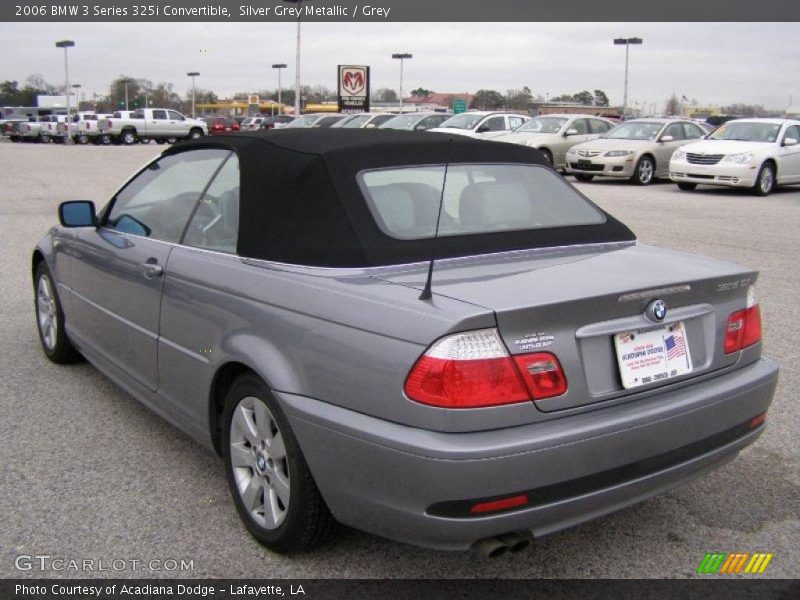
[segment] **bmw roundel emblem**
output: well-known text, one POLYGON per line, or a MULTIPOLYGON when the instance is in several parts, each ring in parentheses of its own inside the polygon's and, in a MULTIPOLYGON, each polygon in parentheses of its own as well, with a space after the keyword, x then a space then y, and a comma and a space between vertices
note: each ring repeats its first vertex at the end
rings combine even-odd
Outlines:
POLYGON ((645 313, 646 318, 654 322, 658 322, 663 321, 667 313, 666 303, 662 300, 658 299, 650 302, 647 306, 645 313))

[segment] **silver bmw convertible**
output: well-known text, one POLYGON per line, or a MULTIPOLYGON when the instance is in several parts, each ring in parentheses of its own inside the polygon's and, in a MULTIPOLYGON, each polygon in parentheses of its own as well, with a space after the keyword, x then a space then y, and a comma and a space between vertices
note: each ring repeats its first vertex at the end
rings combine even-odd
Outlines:
POLYGON ((729 461, 762 433, 779 372, 776 363, 762 356, 760 312, 755 289, 758 273, 734 264, 640 244, 631 231, 560 177, 536 149, 439 134, 382 130, 285 130, 222 136, 174 145, 134 175, 98 211, 91 201, 62 202, 58 220, 31 253, 36 316, 43 352, 58 365, 84 358, 145 405, 222 456, 233 501, 246 528, 260 542, 278 553, 310 550, 331 535, 337 522, 416 545, 455 550, 475 548, 490 556, 520 550, 537 537, 626 507, 700 476, 729 461))

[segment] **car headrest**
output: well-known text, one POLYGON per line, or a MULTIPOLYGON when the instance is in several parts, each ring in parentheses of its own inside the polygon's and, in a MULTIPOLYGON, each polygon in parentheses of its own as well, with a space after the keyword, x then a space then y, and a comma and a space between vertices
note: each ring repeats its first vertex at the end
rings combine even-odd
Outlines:
POLYGON ((465 187, 461 194, 459 204, 459 217, 466 229, 483 229, 488 226, 493 229, 513 229, 521 222, 530 222, 532 204, 527 190, 522 184, 513 182, 489 181, 473 183, 465 187))

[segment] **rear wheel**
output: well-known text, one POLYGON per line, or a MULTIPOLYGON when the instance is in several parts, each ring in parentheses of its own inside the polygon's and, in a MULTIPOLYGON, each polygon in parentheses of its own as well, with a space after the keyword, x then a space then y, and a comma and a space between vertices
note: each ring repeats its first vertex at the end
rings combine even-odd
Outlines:
POLYGON ((761 196, 767 196, 774 190, 775 184, 775 167, 770 163, 765 163, 759 171, 755 184, 751 190, 754 195, 761 196))
POLYGON ((239 515, 248 530, 255 539, 275 552, 288 553, 310 550, 328 538, 335 528, 336 523, 319 492, 288 421, 268 388, 260 378, 250 373, 241 376, 234 382, 226 397, 223 419, 223 431, 222 447, 228 484, 239 515))
POLYGON ((155 140, 158 145, 163 145, 165 142, 165 140, 161 139, 157 139, 155 140))
POLYGON ((78 135, 75 139, 76 143, 81 144, 79 145, 84 145, 88 144, 89 140, 88 136, 84 135, 78 135))
POLYGON ((120 142, 125 145, 131 145, 137 142, 137 136, 133 130, 124 130, 119 137, 120 142))
POLYGON ((580 173, 577 173, 574 175, 577 181, 586 182, 591 182, 594 178, 594 176, 580 173))
POLYGON ((635 168, 632 180, 636 185, 648 185, 653 182, 655 173, 655 164, 653 160, 650 156, 642 156, 639 160, 635 168))
POLYGON ((143 144, 149 144, 151 140, 151 139, 147 137, 143 137, 139 139, 139 142, 143 144))
POLYGON ((177 142, 177 138, 173 137, 169 137, 171 138, 167 138, 166 142, 169 144, 174 144, 177 142))
POLYGON ((64 326, 64 315, 51 274, 43 260, 37 267, 35 275, 35 310, 38 330, 41 344, 44 352, 48 359, 57 364, 63 364, 72 363, 80 360, 81 356, 68 339, 64 326))
POLYGON ((679 189, 685 191, 690 191, 694 190, 697 186, 697 184, 695 183, 684 182, 681 182, 677 183, 679 189))
POLYGON ((190 131, 188 138, 191 139, 198 139, 203 137, 203 133, 201 129, 195 128, 190 131))

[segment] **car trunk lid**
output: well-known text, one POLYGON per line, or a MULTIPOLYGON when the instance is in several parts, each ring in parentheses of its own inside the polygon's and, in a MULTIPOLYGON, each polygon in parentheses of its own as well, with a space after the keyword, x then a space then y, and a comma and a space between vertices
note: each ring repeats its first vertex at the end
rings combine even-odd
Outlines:
MULTIPOLYGON (((758 275, 731 263, 635 243, 615 243, 514 252, 436 262, 433 278, 433 292, 494 311, 500 334, 510 353, 553 352, 561 362, 569 385, 564 395, 535 402, 543 412, 571 409, 635 395, 669 384, 676 384, 734 365, 739 353, 725 354, 721 348, 728 315, 745 307, 747 287, 758 275), (649 349, 623 344, 618 355, 615 335, 641 331, 641 339, 650 339, 649 331, 664 329, 663 342, 680 322, 679 333, 685 348, 691 371, 647 379, 653 368, 643 368, 641 380, 633 387, 624 385, 620 361, 627 361, 629 379, 631 352, 649 349), (649 303, 661 298, 668 308, 663 323, 648 320, 644 314, 649 303)), ((422 265, 380 269, 375 277, 422 290, 427 269, 422 265)))

